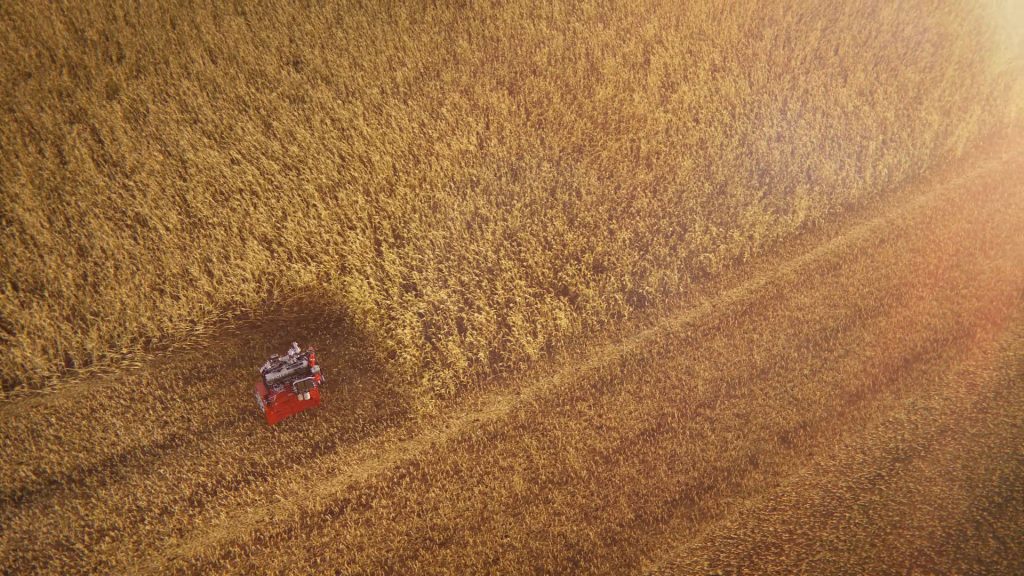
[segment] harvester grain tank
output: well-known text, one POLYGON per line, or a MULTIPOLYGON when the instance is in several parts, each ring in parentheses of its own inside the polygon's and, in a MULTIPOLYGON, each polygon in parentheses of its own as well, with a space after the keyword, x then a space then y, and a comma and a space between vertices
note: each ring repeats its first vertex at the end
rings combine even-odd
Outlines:
POLYGON ((324 380, 314 349, 301 350, 294 342, 286 355, 274 355, 260 368, 261 378, 255 385, 255 395, 259 410, 265 417, 268 424, 273 425, 288 417, 320 405, 320 387, 324 380))

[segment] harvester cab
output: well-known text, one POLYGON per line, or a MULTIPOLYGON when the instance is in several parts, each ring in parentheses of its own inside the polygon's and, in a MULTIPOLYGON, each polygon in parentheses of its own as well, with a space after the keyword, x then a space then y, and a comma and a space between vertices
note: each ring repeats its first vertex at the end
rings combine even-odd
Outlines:
POLYGON ((274 355, 260 368, 261 378, 255 385, 255 396, 260 411, 265 417, 268 424, 273 425, 285 418, 320 405, 320 387, 324 379, 313 348, 302 351, 294 342, 286 355, 274 355))

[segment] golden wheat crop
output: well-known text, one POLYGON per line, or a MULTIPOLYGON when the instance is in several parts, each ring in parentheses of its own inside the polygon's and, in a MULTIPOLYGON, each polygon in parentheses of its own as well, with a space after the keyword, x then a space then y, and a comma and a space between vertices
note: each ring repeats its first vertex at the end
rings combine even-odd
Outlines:
POLYGON ((569 352, 525 378, 512 378, 463 396, 455 407, 418 417, 392 401, 378 374, 362 372, 352 341, 329 326, 317 338, 331 378, 324 406, 276 427, 263 426, 248 395, 253 366, 284 320, 256 322, 265 329, 219 336, 215 346, 163 355, 139 368, 0 403, 0 574, 630 573, 656 569, 667 573, 1021 573, 1024 517, 1024 386, 1024 267, 1024 234, 1024 134, 989 144, 896 194, 757 257, 705 284, 690 305, 569 352))
POLYGON ((1001 37, 988 6, 971 3, 694 2, 341 3, 329 6, 143 2, 5 3, 0 8, 2 72, 0 279, 0 374, 4 390, 44 386, 55 373, 195 336, 229 319, 301 298, 306 306, 345 320, 407 398, 422 408, 486 376, 518 369, 588 332, 684 294, 687 286, 839 211, 861 204, 1015 119, 1019 90, 996 57, 1001 37))

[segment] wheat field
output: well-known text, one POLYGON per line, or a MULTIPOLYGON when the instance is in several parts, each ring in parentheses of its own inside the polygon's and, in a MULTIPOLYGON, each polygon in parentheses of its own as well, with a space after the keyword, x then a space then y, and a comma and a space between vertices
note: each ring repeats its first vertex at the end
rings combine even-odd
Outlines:
POLYGON ((272 428, 263 424, 251 402, 253 368, 293 327, 296 317, 266 321, 218 336, 213 346, 173 352, 131 368, 0 403, 0 572, 16 574, 312 574, 582 573, 743 574, 1016 574, 1024 570, 1024 491, 1024 307, 1024 134, 991 143, 859 213, 776 248, 705 284, 687 305, 635 327, 617 330, 518 378, 498 382, 435 414, 415 414, 396 403, 382 373, 367 369, 347 338, 328 325, 310 333, 329 377, 323 406, 272 428))
POLYGON ((496 375, 513 373, 599 329, 686 296, 688 288, 782 239, 874 198, 1013 121, 1019 113, 1017 75, 993 54, 1006 52, 994 7, 967 2, 739 4, 643 2, 429 4, 416 2, 344 3, 328 7, 281 3, 255 7, 217 3, 88 3, 62 5, 4 4, 2 154, 3 211, 0 310, 3 344, 0 370, 5 392, 54 386, 61 374, 186 341, 200 341, 213 328, 297 302, 342 320, 408 403, 422 410, 496 375))
POLYGON ((1024 9, 1015 0, 743 3, 595 0, 576 2, 35 2, 0 2, 0 493, 0 574, 1024 574, 1024 90, 1024 9), (326 377, 322 404, 271 428, 259 417, 251 397, 257 366, 295 340, 315 347, 326 377))

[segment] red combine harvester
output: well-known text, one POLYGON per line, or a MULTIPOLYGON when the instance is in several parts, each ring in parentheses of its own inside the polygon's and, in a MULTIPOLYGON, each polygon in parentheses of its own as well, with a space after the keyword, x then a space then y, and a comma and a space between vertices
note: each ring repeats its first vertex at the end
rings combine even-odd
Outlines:
POLYGON ((260 411, 264 414, 268 424, 273 425, 288 417, 320 404, 320 385, 324 380, 313 349, 302 350, 294 343, 285 356, 273 355, 260 369, 262 379, 255 384, 256 400, 260 411))

